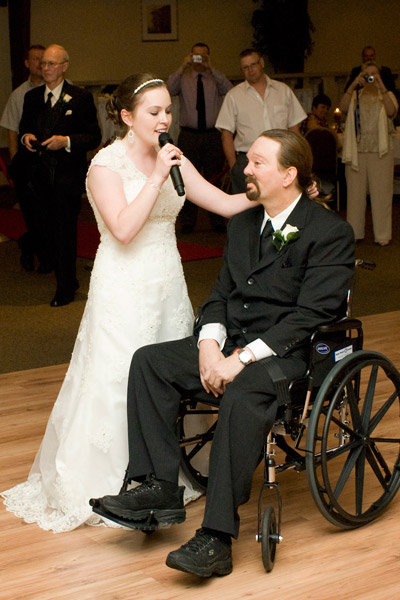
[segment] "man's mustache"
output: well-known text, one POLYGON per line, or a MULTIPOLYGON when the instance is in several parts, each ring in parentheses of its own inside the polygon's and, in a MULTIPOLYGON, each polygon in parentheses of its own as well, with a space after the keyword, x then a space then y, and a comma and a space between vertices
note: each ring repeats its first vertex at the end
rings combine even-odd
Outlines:
POLYGON ((256 187, 257 185, 257 181, 255 177, 250 175, 245 177, 245 183, 253 183, 256 187))

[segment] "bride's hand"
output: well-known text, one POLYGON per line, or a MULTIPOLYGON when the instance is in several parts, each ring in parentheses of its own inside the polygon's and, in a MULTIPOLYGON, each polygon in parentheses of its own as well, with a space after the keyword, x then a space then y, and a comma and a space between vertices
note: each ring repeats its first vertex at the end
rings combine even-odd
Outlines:
POLYGON ((160 149, 157 156, 156 165, 153 173, 155 177, 160 178, 161 185, 168 177, 170 173, 170 170, 173 165, 181 166, 182 151, 171 143, 168 143, 160 149))

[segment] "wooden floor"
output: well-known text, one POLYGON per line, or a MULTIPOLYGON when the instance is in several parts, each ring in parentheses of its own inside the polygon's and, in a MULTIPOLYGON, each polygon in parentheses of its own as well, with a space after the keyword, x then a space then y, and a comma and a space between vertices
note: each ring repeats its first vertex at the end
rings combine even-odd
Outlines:
MULTIPOLYGON (((283 543, 279 545, 274 569, 269 575, 263 570, 260 545, 255 541, 256 521, 256 503, 261 474, 256 473, 252 497, 249 503, 241 508, 241 535, 233 545, 234 571, 230 576, 203 580, 172 570, 165 566, 165 558, 168 552, 187 540, 201 523, 204 498, 188 506, 186 523, 148 536, 131 531, 85 526, 66 534, 53 534, 21 521, 0 506, 0 600, 50 600, 57 599, 80 600, 124 600, 139 599, 160 600, 235 599, 318 600, 393 600, 400 596, 400 492, 380 519, 366 527, 351 531, 338 530, 323 518, 312 501, 305 474, 287 471, 279 476, 284 505, 283 520, 283 543)), ((0 489, 3 490, 25 479, 41 438, 48 416, 67 367, 63 365, 0 375, 0 489)), ((400 327, 400 312, 364 317, 365 348, 384 352, 400 369, 400 348, 398 342, 400 327)))

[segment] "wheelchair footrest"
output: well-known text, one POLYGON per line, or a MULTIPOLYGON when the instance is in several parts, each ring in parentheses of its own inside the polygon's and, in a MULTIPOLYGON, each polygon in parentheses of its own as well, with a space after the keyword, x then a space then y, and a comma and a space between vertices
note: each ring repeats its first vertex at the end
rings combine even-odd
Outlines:
POLYGON ((132 520, 115 515, 109 512, 103 507, 101 503, 97 502, 96 504, 92 504, 92 508, 93 512, 101 516, 118 524, 131 529, 144 531, 146 533, 155 531, 159 529, 169 528, 172 524, 182 522, 186 519, 184 515, 180 518, 168 519, 170 518, 161 516, 157 518, 154 512, 150 512, 147 516, 139 520, 132 520))

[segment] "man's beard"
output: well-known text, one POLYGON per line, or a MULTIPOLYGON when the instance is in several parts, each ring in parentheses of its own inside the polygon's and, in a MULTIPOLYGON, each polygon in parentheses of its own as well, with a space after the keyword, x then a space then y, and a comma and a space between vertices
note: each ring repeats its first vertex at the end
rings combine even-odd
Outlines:
POLYGON ((252 176, 246 176, 245 181, 246 185, 248 184, 246 183, 251 183, 255 186, 255 190, 250 191, 248 188, 246 191, 246 197, 251 201, 257 201, 260 197, 261 192, 260 191, 257 180, 252 176))

